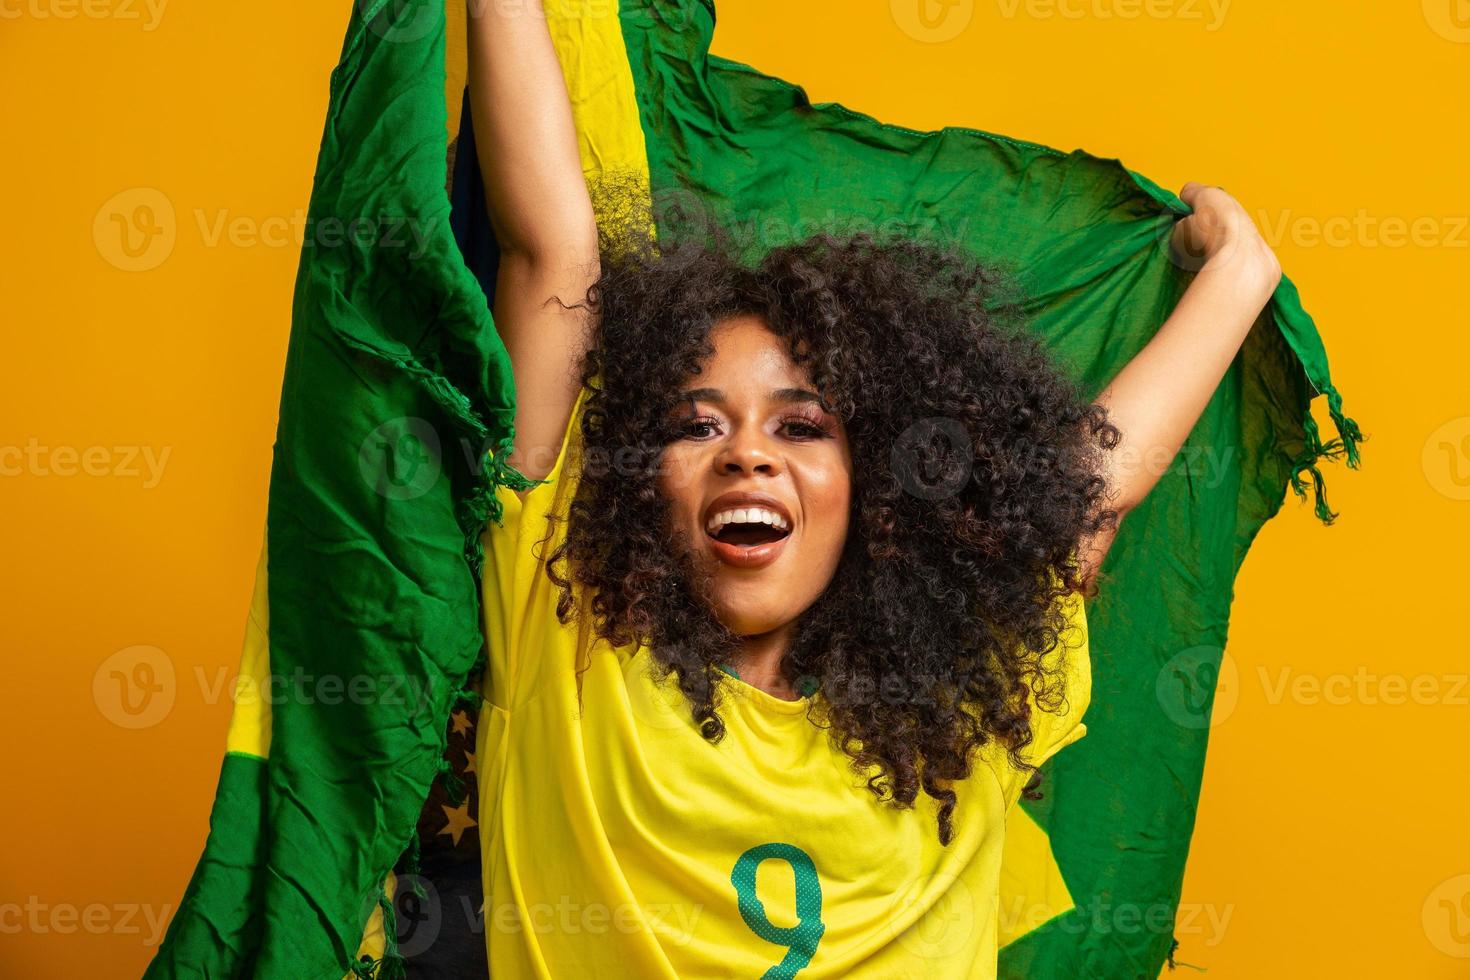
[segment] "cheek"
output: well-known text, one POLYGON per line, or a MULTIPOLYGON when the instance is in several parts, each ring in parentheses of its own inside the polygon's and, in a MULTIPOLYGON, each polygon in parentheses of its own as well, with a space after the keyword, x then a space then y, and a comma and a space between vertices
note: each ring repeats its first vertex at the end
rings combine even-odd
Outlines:
POLYGON ((701 504, 706 494, 706 487, 693 476, 700 464, 690 447, 675 445, 664 452, 654 484, 658 493, 667 504, 667 518, 671 532, 689 548, 695 543, 688 538, 702 523, 701 504))
POLYGON ((821 556, 812 556, 824 565, 835 566, 847 537, 852 490, 850 473, 843 467, 812 475, 803 496, 809 523, 817 533, 814 537, 821 546, 821 556))

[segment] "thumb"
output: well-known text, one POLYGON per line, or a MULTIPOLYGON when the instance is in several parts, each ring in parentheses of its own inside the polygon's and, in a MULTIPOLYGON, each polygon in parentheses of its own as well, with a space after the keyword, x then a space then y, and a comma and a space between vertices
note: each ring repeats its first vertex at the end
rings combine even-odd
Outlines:
POLYGON ((1207 185, 1194 181, 1188 181, 1181 189, 1179 193, 1179 197, 1192 208, 1195 207, 1196 200, 1201 192, 1206 189, 1207 185))

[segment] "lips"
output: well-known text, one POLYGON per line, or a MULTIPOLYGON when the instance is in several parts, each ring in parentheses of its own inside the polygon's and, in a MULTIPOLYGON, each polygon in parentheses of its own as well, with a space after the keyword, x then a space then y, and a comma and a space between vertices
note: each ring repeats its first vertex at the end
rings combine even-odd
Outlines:
POLYGON ((795 526, 788 509, 776 498, 764 493, 740 491, 732 491, 718 497, 704 510, 703 519, 706 540, 712 551, 720 561, 732 567, 752 569, 768 566, 776 560, 782 552, 795 526), (726 511, 756 509, 765 510, 779 516, 786 526, 783 530, 769 524, 751 522, 726 524, 719 529, 719 536, 710 533, 709 527, 715 516, 726 511))

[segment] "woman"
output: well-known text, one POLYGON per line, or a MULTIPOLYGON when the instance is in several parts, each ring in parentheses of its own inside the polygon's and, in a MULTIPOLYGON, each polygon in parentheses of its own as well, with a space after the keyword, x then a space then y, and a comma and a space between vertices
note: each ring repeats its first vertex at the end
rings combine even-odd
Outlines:
POLYGON ((599 231, 580 165, 567 93, 538 2, 470 7, 470 97, 485 187, 501 255, 493 312, 516 375, 517 411, 511 466, 541 484, 522 492, 499 488, 504 524, 486 531, 485 622, 491 654, 476 742, 487 944, 491 976, 993 976, 1004 820, 1047 757, 1081 736, 1090 687, 1084 604, 1121 519, 1145 496, 1183 442, 1280 278, 1279 266, 1242 209, 1222 190, 1189 183, 1181 193, 1196 213, 1178 225, 1176 244, 1203 264, 1159 335, 1090 403, 1016 326, 999 277, 953 250, 867 238, 815 238, 754 257, 733 255, 719 240, 666 257, 656 246, 599 231))

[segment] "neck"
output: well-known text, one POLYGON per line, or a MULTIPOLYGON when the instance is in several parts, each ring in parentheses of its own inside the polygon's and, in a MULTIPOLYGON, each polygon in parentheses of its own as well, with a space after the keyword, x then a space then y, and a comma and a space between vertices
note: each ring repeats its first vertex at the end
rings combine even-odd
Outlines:
POLYGON ((770 694, 788 700, 797 700, 798 694, 782 674, 780 668, 781 659, 789 649, 793 632, 793 624, 787 624, 770 632, 742 637, 740 650, 731 665, 738 673, 741 680, 770 694))

